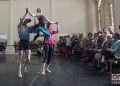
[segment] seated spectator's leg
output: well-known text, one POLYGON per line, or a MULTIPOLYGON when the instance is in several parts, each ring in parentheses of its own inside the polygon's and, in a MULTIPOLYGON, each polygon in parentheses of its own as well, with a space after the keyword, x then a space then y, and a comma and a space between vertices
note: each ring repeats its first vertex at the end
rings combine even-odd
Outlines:
POLYGON ((87 50, 86 54, 87 56, 85 63, 86 61, 87 63, 91 61, 92 61, 92 60, 94 57, 94 51, 90 50, 87 50))
POLYGON ((114 58, 114 54, 110 51, 106 50, 103 50, 102 53, 103 56, 104 54, 105 58, 105 70, 107 71, 111 69, 110 66, 111 62, 114 58))
POLYGON ((95 67, 98 69, 101 67, 100 62, 102 55, 101 57, 101 53, 96 52, 94 55, 94 59, 95 67))

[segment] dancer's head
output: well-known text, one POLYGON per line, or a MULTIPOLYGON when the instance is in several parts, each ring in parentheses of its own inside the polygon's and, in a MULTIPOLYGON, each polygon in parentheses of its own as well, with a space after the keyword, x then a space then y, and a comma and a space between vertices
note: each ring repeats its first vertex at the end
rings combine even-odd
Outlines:
POLYGON ((41 13, 41 9, 39 8, 37 8, 36 11, 37 13, 41 13))
POLYGON ((120 39, 120 34, 116 32, 115 32, 113 36, 114 39, 116 40, 120 39))
POLYGON ((26 25, 31 22, 31 19, 30 18, 26 18, 23 23, 24 24, 26 25))
POLYGON ((93 35, 90 31, 87 36, 88 36, 89 40, 90 39, 94 36, 93 35))
POLYGON ((51 23, 49 21, 47 24, 47 29, 50 29, 51 23))

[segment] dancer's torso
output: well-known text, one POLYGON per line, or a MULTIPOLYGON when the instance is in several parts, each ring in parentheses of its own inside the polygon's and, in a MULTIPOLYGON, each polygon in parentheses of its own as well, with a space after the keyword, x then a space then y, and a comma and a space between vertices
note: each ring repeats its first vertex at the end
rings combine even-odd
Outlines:
POLYGON ((56 31, 51 28, 52 29, 48 29, 48 31, 50 34, 51 35, 50 38, 46 37, 44 37, 44 44, 47 44, 54 45, 55 43, 54 33, 55 35, 56 31))
POLYGON ((37 16, 39 23, 37 25, 42 27, 45 28, 45 23, 46 19, 45 16, 41 15, 39 16, 37 16))
POLYGON ((24 40, 28 41, 29 39, 29 28, 27 26, 23 25, 21 25, 18 33, 19 35, 20 40, 24 40))

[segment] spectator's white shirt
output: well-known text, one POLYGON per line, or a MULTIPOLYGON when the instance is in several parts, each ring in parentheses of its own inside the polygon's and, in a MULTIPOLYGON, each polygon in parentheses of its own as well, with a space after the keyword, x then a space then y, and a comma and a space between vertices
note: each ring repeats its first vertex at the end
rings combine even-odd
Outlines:
POLYGON ((66 46, 71 46, 71 39, 72 38, 68 37, 66 39, 66 46))

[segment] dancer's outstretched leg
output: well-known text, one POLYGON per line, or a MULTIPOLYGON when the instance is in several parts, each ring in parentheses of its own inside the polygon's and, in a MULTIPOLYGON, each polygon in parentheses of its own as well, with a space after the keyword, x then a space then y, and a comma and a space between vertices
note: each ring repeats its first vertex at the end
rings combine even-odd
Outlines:
POLYGON ((50 33, 44 28, 40 26, 32 26, 31 28, 30 26, 30 31, 31 33, 35 33, 42 32, 45 37, 50 38, 50 33))

